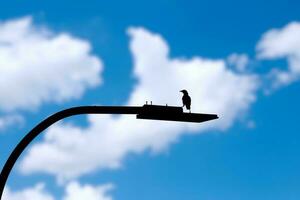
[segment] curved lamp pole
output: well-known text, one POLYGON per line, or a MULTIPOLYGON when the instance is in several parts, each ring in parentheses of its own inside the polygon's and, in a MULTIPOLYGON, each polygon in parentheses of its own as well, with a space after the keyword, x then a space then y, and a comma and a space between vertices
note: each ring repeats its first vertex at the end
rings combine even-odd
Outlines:
POLYGON ((206 114, 184 113, 181 107, 160 106, 152 105, 144 105, 143 107, 129 106, 86 106, 74 107, 60 111, 50 116, 41 122, 30 131, 18 144, 10 155, 3 168, 0 175, 0 200, 1 200, 6 182, 11 171, 14 165, 21 154, 25 149, 40 133, 53 124, 58 121, 65 118, 76 115, 87 114, 136 114, 138 119, 144 119, 163 120, 174 121, 197 122, 201 122, 216 119, 219 117, 213 114, 206 114))

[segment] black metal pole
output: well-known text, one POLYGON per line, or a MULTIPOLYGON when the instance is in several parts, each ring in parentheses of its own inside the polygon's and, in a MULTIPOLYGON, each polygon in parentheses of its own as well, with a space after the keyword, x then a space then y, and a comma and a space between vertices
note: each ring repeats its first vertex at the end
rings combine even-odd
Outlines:
POLYGON ((14 165, 21 154, 30 143, 43 131, 56 122, 60 120, 71 116, 83 114, 138 114, 142 107, 117 106, 82 106, 78 107, 75 107, 63 110, 54 114, 50 116, 40 123, 29 132, 18 144, 10 155, 3 168, 0 175, 0 200, 2 199, 3 191, 9 175, 14 165))

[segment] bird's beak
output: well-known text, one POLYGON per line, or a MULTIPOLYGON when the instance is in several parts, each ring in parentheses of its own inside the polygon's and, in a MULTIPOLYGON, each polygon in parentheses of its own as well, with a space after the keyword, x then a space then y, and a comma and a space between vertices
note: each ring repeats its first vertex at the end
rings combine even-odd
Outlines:
POLYGON ((179 91, 182 92, 183 92, 183 90, 179 91))

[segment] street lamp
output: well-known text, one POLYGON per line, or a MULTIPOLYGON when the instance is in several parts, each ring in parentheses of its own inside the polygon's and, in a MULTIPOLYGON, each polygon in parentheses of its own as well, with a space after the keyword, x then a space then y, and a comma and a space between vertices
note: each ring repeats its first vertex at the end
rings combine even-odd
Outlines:
POLYGON ((135 114, 137 119, 163 120, 170 121, 194 122, 198 123, 210 120, 216 119, 219 117, 214 114, 188 113, 184 113, 182 107, 167 106, 155 105, 145 105, 141 107, 133 106, 84 106, 74 107, 60 111, 50 116, 41 122, 30 131, 18 144, 10 155, 5 164, 1 172, 0 177, 0 200, 1 200, 6 182, 11 171, 14 165, 21 154, 25 149, 40 133, 53 124, 58 121, 65 118, 76 115, 87 114, 135 114))

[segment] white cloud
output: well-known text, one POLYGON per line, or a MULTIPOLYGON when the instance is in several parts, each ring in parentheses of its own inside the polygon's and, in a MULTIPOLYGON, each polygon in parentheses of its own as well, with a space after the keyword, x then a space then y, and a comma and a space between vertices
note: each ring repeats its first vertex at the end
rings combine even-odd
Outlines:
POLYGON ((9 188, 5 188, 4 191, 2 198, 2 199, 9 200, 54 200, 53 196, 46 191, 45 189, 45 185, 41 183, 40 183, 35 186, 31 188, 27 188, 19 191, 13 191, 9 188))
POLYGON ((68 184, 66 188, 66 193, 63 199, 64 200, 110 200, 114 199, 107 193, 112 189, 113 189, 113 185, 111 184, 107 184, 99 186, 85 185, 81 185, 77 182, 72 182, 68 184))
POLYGON ((240 54, 234 53, 230 55, 229 55, 227 59, 228 64, 232 66, 236 67, 236 68, 239 72, 243 72, 247 69, 246 68, 250 61, 248 55, 246 54, 240 54))
POLYGON ((294 81, 298 80, 300 76, 300 22, 293 22, 280 29, 273 29, 265 33, 259 42, 257 46, 257 50, 258 58, 263 59, 268 59, 270 60, 282 58, 286 58, 288 62, 289 66, 287 70, 281 70, 274 68, 271 71, 269 75, 273 80, 273 87, 276 88, 285 85, 287 85, 294 81))
POLYGON ((37 172, 43 172, 55 175, 61 180, 75 178, 99 169, 116 168, 121 166, 121 161, 130 153, 141 153, 148 149, 157 153, 167 148, 183 134, 196 134, 211 130, 224 130, 230 127, 248 108, 255 100, 255 94, 258 87, 257 78, 253 75, 248 74, 236 73, 227 68, 224 60, 214 60, 198 57, 186 60, 169 58, 169 47, 165 40, 159 35, 142 28, 129 28, 128 33, 130 37, 130 49, 133 55, 134 63, 134 74, 138 81, 127 102, 130 105, 141 105, 147 100, 157 104, 181 105, 181 95, 178 91, 184 88, 188 90, 192 98, 192 111, 199 112, 217 113, 221 119, 201 124, 192 124, 176 122, 165 122, 141 120, 137 120, 132 116, 121 116, 117 118, 108 115, 104 116, 91 115, 88 117, 89 125, 86 129, 69 124, 56 124, 47 131, 44 141, 33 146, 21 162, 21 171, 26 174, 37 172))
POLYGON ((0 133, 5 130, 9 127, 14 125, 15 128, 17 124, 17 126, 20 125, 22 125, 24 123, 24 119, 21 115, 15 114, 10 114, 12 115, 8 115, 2 116, 0 118, 0 133))
MULTIPOLYGON (((71 182, 66 185, 64 195, 61 200, 112 200, 113 198, 108 194, 113 188, 113 184, 107 184, 96 186, 85 184, 87 185, 82 185, 77 182, 71 182)), ((47 192, 45 188, 45 184, 40 183, 32 187, 26 188, 22 190, 18 191, 13 191, 9 188, 5 188, 2 199, 9 200, 55 200, 54 196, 48 192, 47 192)))
POLYGON ((11 111, 17 109, 31 109, 36 107, 45 102, 59 102, 80 97, 87 88, 95 86, 101 83, 100 74, 102 70, 102 63, 100 59, 95 56, 91 55, 91 46, 89 42, 75 37, 67 33, 53 33, 47 28, 34 25, 30 16, 23 18, 0 22, 0 92, 1 96, 0 101, 0 111, 11 111))

